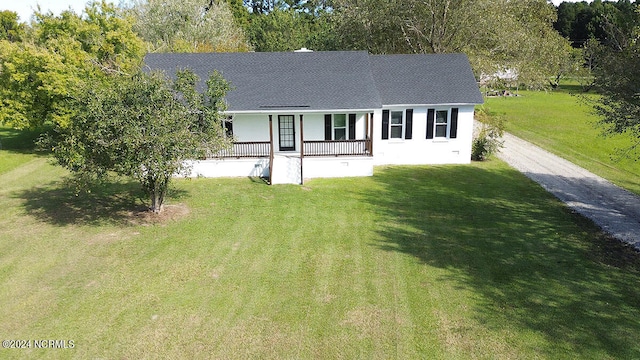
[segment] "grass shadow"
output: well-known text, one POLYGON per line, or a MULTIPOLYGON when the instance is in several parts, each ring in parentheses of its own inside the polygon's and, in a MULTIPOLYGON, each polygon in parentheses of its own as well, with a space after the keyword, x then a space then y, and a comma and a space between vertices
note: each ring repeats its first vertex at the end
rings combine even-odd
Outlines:
POLYGON ((559 84, 553 91, 558 92, 570 94, 580 94, 587 93, 589 92, 589 88, 584 85, 571 83, 572 84, 564 83, 559 84))
MULTIPOLYGON (((130 224, 140 214, 148 211, 147 200, 138 183, 124 180, 92 185, 88 188, 78 191, 69 178, 42 186, 26 189, 14 196, 24 200, 24 207, 28 214, 41 221, 60 226, 75 224, 76 225, 90 225, 113 224, 125 225, 130 224)), ((185 196, 186 191, 172 188, 171 193, 173 198, 180 198, 185 196)))
POLYGON ((265 185, 269 185, 269 180, 267 177, 257 176, 248 176, 247 178, 253 183, 263 184, 265 185))
POLYGON ((640 290, 635 286, 640 280, 640 258, 636 252, 606 237, 588 220, 572 212, 541 188, 514 170, 498 164, 488 165, 428 167, 389 167, 373 176, 386 194, 362 194, 387 221, 377 229, 381 240, 374 245, 381 249, 409 254, 426 265, 449 270, 449 279, 481 296, 483 305, 475 311, 481 324, 490 328, 513 327, 524 333, 535 331, 557 347, 588 356, 595 353, 618 358, 639 357, 640 348, 630 349, 628 345, 640 335, 640 323, 636 320, 640 312, 640 290))
POLYGON ((19 153, 44 153, 36 150, 36 142, 44 131, 42 130, 20 130, 4 127, 0 127, 0 150, 2 150, 19 153))

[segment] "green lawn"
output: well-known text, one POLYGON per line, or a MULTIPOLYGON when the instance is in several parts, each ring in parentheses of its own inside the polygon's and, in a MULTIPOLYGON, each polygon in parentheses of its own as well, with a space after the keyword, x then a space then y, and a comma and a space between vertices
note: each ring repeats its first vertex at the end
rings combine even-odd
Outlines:
POLYGON ((622 136, 604 138, 601 134, 602 129, 597 126, 597 117, 593 114, 590 106, 579 96, 572 95, 573 92, 580 95, 580 87, 574 86, 550 92, 519 91, 519 97, 509 97, 487 98, 485 104, 490 113, 501 114, 508 120, 507 131, 548 150, 593 172, 631 191, 640 194, 640 162, 621 156, 618 150, 626 148, 630 143, 629 139, 622 136))
POLYGON ((466 166, 382 167, 370 178, 312 180, 304 186, 270 186, 253 179, 197 179, 177 181, 168 209, 171 220, 151 222, 129 210, 137 208, 135 184, 117 183, 78 197, 63 181, 66 172, 49 164, 46 158, 26 155, 22 164, 0 175, 0 338, 5 339, 57 339, 74 341, 74 349, 0 349, 0 358, 103 358, 107 359, 184 358, 325 358, 364 359, 387 358, 605 359, 640 358, 640 263, 637 256, 604 237, 591 223, 574 214, 532 182, 498 160, 466 166))
POLYGON ((35 140, 40 134, 36 131, 20 131, 0 126, 0 174, 7 172, 34 158, 33 149, 35 140))

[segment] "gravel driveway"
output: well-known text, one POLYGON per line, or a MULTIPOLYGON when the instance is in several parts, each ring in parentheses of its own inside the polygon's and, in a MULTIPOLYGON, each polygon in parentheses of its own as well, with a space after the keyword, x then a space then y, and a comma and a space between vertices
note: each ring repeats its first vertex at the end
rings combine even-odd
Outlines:
POLYGON ((539 184, 570 207, 584 216, 591 219, 602 228, 613 236, 630 244, 640 251, 640 197, 625 190, 594 174, 574 164, 510 134, 504 134, 504 147, 498 157, 539 184))

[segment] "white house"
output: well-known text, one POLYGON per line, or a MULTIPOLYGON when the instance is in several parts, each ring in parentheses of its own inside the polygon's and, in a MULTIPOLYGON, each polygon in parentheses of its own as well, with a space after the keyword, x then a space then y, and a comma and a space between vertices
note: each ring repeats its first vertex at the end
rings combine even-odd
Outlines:
POLYGON ((456 54, 371 55, 364 51, 340 51, 336 52, 149 54, 144 59, 149 69, 175 74, 176 70, 189 68, 205 80, 216 69, 234 88, 225 97, 228 104, 226 130, 235 140, 233 148, 207 159, 194 162, 192 175, 209 177, 258 176, 269 178, 270 183, 302 183, 305 178, 359 176, 371 176, 375 165, 392 164, 461 164, 470 163, 474 106, 483 102, 466 55, 456 54))

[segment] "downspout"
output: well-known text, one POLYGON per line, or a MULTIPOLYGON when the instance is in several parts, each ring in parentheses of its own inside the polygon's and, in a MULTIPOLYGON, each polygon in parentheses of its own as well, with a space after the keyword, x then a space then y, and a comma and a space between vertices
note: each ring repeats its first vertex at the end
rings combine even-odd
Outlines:
POLYGON ((300 114, 300 172, 301 180, 300 184, 303 185, 304 183, 303 168, 304 150, 304 146, 303 125, 303 116, 304 115, 300 114))
POLYGON ((274 154, 273 133, 272 119, 272 115, 269 115, 269 127, 270 143, 269 172, 269 184, 272 185, 273 171, 274 154))

